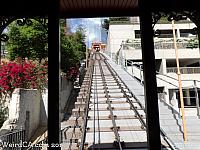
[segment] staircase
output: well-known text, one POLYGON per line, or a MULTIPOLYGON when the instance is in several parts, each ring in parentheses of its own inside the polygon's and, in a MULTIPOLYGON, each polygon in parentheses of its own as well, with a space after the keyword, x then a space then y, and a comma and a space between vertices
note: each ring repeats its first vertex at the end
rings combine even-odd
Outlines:
POLYGON ((183 134, 182 120, 180 114, 169 105, 163 101, 161 100, 159 100, 159 104, 160 120, 160 125, 169 138, 174 144, 177 149, 182 150, 200 150, 200 119, 196 118, 198 117, 193 117, 187 116, 186 119, 187 131, 188 137, 188 141, 184 143, 183 134))

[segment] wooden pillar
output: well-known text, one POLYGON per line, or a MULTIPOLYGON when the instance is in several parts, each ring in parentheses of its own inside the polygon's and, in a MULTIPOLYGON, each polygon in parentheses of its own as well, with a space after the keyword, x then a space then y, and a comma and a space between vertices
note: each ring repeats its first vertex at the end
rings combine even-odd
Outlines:
POLYGON ((60 142, 60 132, 59 111, 59 84, 60 80, 59 73, 59 14, 58 16, 59 10, 59 1, 55 0, 50 1, 50 8, 48 14, 48 61, 49 65, 48 72, 48 147, 49 150, 61 149, 58 147, 52 147, 53 144, 59 144, 60 142))
POLYGON ((143 66, 144 76, 144 80, 145 102, 146 114, 147 120, 146 118, 147 126, 147 131, 148 149, 151 150, 160 150, 161 148, 160 132, 159 115, 158 105, 157 86, 156 77, 155 58, 154 49, 153 34, 152 21, 152 17, 151 12, 148 7, 150 6, 146 2, 146 0, 140 0, 139 2, 140 14, 140 23, 141 35, 142 55, 143 66))

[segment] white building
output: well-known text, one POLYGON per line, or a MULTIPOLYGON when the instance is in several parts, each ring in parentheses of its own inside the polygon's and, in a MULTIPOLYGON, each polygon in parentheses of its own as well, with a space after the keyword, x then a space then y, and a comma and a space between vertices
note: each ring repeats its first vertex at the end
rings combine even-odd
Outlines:
MULTIPOLYGON (((199 110, 197 106, 199 102, 198 95, 196 91, 195 93, 196 88, 200 88, 200 52, 199 48, 189 48, 189 40, 193 39, 197 36, 191 34, 191 31, 196 25, 188 20, 184 22, 175 22, 175 27, 177 42, 180 68, 184 100, 185 107, 185 111, 186 115, 191 116, 196 116, 199 110)), ((154 38, 154 43, 156 63, 157 79, 157 84, 159 96, 163 96, 164 100, 168 103, 172 105, 175 109, 179 111, 180 106, 178 90, 179 88, 177 72, 176 58, 173 40, 172 23, 168 22, 164 24, 157 23, 154 27, 154 30, 160 30, 160 35, 154 38)), ((142 64, 142 58, 140 32, 140 25, 134 17, 130 23, 122 24, 110 24, 109 29, 107 44, 107 48, 106 53, 110 55, 114 61, 126 69, 126 70, 140 81, 143 82, 143 72, 139 68, 140 64, 142 64)))

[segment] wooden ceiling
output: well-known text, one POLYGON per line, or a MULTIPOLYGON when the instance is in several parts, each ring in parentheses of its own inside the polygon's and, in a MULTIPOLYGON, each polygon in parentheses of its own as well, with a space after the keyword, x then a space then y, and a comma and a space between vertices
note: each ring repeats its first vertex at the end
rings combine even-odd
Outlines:
POLYGON ((128 14, 136 16, 139 15, 138 10, 138 0, 60 0, 60 12, 61 16, 69 16, 73 17, 80 16, 83 14, 87 16, 87 17, 92 16, 90 17, 95 17, 95 15, 108 16, 115 16, 120 14, 121 15, 125 14, 128 15, 128 14))
POLYGON ((68 18, 89 17, 97 17, 132 16, 139 16, 139 8, 138 1, 145 1, 145 7, 149 9, 150 8, 158 11, 162 9, 167 10, 173 10, 190 8, 199 10, 199 6, 198 1, 200 0, 28 0, 30 1, 24 0, 7 0, 1 2, 0 11, 0 15, 20 15, 18 16, 25 15, 47 15, 51 13, 55 13, 59 12, 60 17, 68 18), (1 9, 5 7, 7 9, 1 9))
MULTIPOLYGON (((139 7, 138 2, 139 0, 60 0, 60 16, 63 17, 67 18, 80 17, 96 17, 125 16, 139 16, 139 7)), ((189 0, 191 1, 185 0, 142 0, 140 1, 146 2, 145 7, 149 9, 150 8, 153 10, 157 11, 162 10, 166 11, 175 10, 182 10, 192 8, 192 9, 196 8, 197 10, 199 9, 198 0, 189 0)))

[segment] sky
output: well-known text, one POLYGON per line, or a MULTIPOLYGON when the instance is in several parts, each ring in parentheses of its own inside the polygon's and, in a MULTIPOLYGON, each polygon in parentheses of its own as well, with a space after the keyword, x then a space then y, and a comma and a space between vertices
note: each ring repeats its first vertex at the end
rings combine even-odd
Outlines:
POLYGON ((105 30, 103 29, 102 29, 101 25, 104 18, 77 18, 75 19, 67 19, 67 23, 69 28, 70 28, 71 32, 75 32, 77 27, 81 25, 86 31, 86 42, 85 40, 87 47, 91 48, 89 47, 91 47, 91 43, 94 42, 105 42, 106 38, 105 30))

